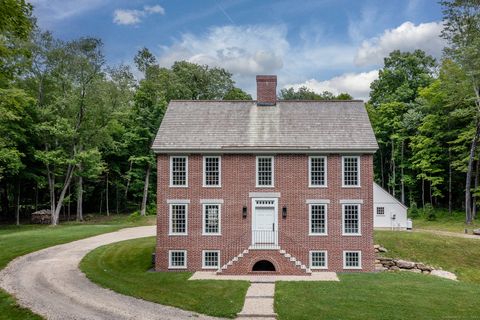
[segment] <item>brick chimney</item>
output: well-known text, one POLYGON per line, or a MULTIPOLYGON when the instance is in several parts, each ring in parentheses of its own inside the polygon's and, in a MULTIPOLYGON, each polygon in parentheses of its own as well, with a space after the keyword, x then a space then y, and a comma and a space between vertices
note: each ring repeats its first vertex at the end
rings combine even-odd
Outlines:
POLYGON ((262 106, 272 106, 276 105, 276 97, 277 75, 256 75, 257 89, 257 105, 262 106))

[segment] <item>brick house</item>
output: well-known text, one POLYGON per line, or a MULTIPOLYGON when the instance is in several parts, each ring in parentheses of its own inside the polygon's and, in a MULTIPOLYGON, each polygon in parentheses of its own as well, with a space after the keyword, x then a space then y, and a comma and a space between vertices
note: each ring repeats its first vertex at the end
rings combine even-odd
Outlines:
POLYGON ((157 238, 155 267, 157 271, 216 271, 220 274, 242 274, 260 272, 302 275, 323 271, 374 271, 373 226, 373 154, 378 147, 363 101, 276 101, 276 76, 257 76, 257 101, 171 101, 152 147, 157 156, 158 179, 157 194, 157 238))

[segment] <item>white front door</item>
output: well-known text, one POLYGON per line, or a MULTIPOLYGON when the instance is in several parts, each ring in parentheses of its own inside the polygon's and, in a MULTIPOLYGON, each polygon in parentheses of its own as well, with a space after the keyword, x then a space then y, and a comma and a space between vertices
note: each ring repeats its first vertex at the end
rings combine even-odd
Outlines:
POLYGON ((277 198, 273 199, 253 199, 252 232, 252 244, 258 246, 270 246, 278 244, 277 229, 277 198))

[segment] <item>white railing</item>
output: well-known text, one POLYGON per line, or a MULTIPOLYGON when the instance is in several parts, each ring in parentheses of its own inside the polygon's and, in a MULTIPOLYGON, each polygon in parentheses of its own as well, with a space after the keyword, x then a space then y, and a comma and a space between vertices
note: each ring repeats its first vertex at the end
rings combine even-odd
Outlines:
POLYGON ((253 230, 252 233, 252 249, 274 249, 278 247, 278 231, 276 230, 253 230))

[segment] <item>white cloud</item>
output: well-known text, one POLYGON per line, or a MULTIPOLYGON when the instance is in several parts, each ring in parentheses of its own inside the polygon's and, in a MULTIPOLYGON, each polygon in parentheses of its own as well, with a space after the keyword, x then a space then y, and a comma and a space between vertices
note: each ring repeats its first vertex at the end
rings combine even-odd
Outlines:
POLYGON ((416 49, 420 49, 435 57, 440 57, 443 48, 445 44, 444 40, 439 36, 442 29, 442 22, 437 22, 423 23, 416 25, 408 21, 393 29, 388 29, 380 36, 363 41, 355 56, 355 63, 360 66, 373 65, 378 65, 382 64, 384 58, 393 50, 412 51, 416 49))
POLYGON ((344 92, 348 93, 357 99, 368 100, 370 89, 370 84, 378 78, 378 70, 373 70, 368 72, 354 73, 347 73, 332 78, 328 80, 320 81, 313 79, 308 80, 302 83, 297 83, 283 86, 286 88, 291 87, 297 89, 304 86, 318 93, 325 91, 329 91, 337 95, 344 92))
POLYGON ((113 22, 120 25, 134 25, 139 24, 142 20, 142 18, 148 15, 155 14, 165 15, 165 9, 159 5, 155 5, 153 6, 144 6, 143 10, 129 9, 115 9, 113 16, 113 22))
POLYGON ((50 28, 56 22, 79 15, 89 11, 97 9, 107 4, 110 0, 84 0, 80 1, 76 0, 30 0, 34 8, 34 15, 39 19, 40 26, 50 28))

